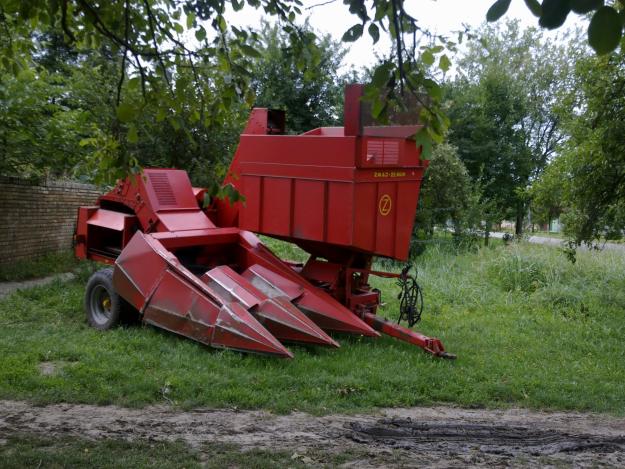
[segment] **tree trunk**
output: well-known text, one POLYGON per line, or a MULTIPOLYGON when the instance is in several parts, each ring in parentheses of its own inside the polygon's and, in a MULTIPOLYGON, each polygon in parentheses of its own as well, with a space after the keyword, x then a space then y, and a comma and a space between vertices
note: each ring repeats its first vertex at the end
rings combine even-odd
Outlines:
POLYGON ((515 229, 515 233, 516 237, 520 237, 522 235, 523 231, 524 206, 521 202, 517 206, 516 214, 515 229))

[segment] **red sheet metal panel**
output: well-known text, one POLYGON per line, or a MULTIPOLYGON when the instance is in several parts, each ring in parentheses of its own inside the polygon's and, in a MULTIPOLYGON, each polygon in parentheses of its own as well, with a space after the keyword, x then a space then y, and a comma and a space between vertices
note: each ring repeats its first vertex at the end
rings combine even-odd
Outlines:
POLYGON ((291 300, 296 299, 304 293, 304 289, 296 283, 291 281, 260 265, 256 264, 249 267, 242 275, 247 280, 257 289, 269 298, 273 298, 283 296, 291 300))
POLYGON ((359 147, 357 137, 343 136, 313 135, 242 135, 237 153, 244 157, 240 162, 274 163, 288 165, 300 165, 338 167, 353 167, 359 147))
POLYGON ((215 226, 200 209, 195 210, 164 212, 162 211, 158 213, 158 217, 166 230, 171 232, 176 231, 190 230, 207 229, 214 228, 215 226))
POLYGON ((397 193, 396 189, 397 183, 393 182, 377 183, 376 188, 377 192, 374 204, 370 209, 375 215, 375 252, 386 253, 386 255, 393 256, 395 249, 395 227, 397 219, 397 193))
POLYGON ((170 331, 193 339, 214 347, 224 347, 251 352, 272 354, 292 358, 292 354, 241 305, 221 296, 183 266, 173 254, 165 249, 161 243, 149 235, 138 232, 117 259, 113 277, 115 289, 123 298, 142 312, 144 321, 170 331))
POLYGON ((374 251, 375 247, 375 240, 376 232, 375 227, 376 219, 374 210, 375 208, 377 191, 376 184, 371 182, 367 182, 356 185, 355 189, 355 193, 354 197, 355 201, 353 223, 354 245, 364 250, 370 251, 374 251))
POLYGON ((118 231, 123 231, 127 225, 127 219, 136 219, 136 215, 127 214, 104 209, 97 209, 89 218, 87 222, 88 225, 93 225, 111 229, 118 231))
POLYGON ((147 236, 142 233, 138 232, 131 240, 117 259, 113 279, 115 288, 121 296, 138 310, 142 310, 145 305, 146 299, 150 297, 161 276, 167 268, 167 263, 163 256, 153 249, 147 241, 147 236))
POLYGON ((371 170, 360 170, 357 174, 360 178, 338 181, 281 176, 245 176, 245 183, 242 190, 251 203, 240 208, 241 214, 239 226, 244 229, 270 235, 350 247, 380 255, 402 259, 406 257, 417 204, 420 182, 424 167, 405 171, 383 172, 371 170))
POLYGON ((143 173, 143 181, 145 186, 146 194, 154 211, 158 212, 162 210, 175 209, 197 209, 198 205, 187 172, 182 170, 168 169, 145 169, 143 173))
POLYGON ((356 205, 354 199, 355 195, 354 185, 350 183, 342 183, 335 182, 327 184, 327 189, 328 199, 327 206, 332 208, 332 216, 326 218, 327 228, 327 239, 336 244, 348 246, 354 244, 354 232, 353 225, 355 218, 354 209, 356 205))
POLYGON ((325 181, 320 181, 297 179, 293 179, 294 183, 292 225, 292 231, 289 235, 299 239, 305 239, 317 241, 324 241, 325 237, 326 224, 327 184, 325 181))
POLYGON ((248 309, 253 307, 259 304, 267 298, 259 292, 245 279, 237 274, 229 266, 217 266, 204 274, 199 278, 204 282, 222 298, 226 298, 229 302, 236 301, 242 304, 248 309))
POLYGON ((395 128, 382 128, 389 136, 346 136, 338 132, 310 132, 304 135, 291 136, 277 135, 243 135, 232 168, 239 172, 240 182, 235 184, 246 198, 246 204, 238 204, 239 217, 238 226, 247 230, 297 241, 314 242, 349 248, 372 254, 404 259, 408 253, 409 237, 414 220, 421 180, 427 164, 420 159, 420 150, 413 141, 400 138, 413 133, 418 126, 395 128))
POLYGON ((262 187, 263 189, 261 197, 262 201, 260 223, 260 231, 270 233, 277 235, 289 236, 290 234, 292 211, 291 213, 292 193, 292 180, 288 178, 275 178, 269 177, 264 179, 262 187))
POLYGON ((249 227, 248 229, 256 232, 260 230, 260 224, 261 208, 263 203, 262 196, 262 177, 258 176, 242 176, 242 183, 245 188, 245 209, 240 212, 240 225, 244 225, 249 227))

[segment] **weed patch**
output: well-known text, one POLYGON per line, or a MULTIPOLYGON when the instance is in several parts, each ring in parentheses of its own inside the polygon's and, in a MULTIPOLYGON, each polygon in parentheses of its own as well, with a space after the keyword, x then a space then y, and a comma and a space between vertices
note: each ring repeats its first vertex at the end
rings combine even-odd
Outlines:
POLYGON ((546 261, 540 258, 535 257, 526 257, 517 251, 510 252, 505 251, 491 262, 488 269, 489 275, 492 281, 508 292, 519 291, 528 293, 536 291, 539 288, 548 284, 551 280, 549 273, 552 273, 550 267, 546 261))

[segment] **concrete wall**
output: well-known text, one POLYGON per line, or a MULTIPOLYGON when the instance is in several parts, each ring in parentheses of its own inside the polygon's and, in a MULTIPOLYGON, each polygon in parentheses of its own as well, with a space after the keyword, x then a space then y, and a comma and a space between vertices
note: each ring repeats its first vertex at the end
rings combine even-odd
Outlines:
POLYGON ((102 191, 91 185, 61 181, 36 181, 0 176, 0 266, 16 261, 32 259, 47 253, 71 248, 78 205, 93 205, 102 191))

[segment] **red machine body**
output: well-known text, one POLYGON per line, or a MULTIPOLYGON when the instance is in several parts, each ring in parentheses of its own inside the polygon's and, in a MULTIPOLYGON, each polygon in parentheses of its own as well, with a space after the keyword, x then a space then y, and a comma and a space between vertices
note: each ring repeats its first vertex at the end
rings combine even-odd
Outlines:
POLYGON ((193 188, 185 171, 169 169, 146 169, 142 175, 121 181, 93 207, 80 207, 75 239, 77 256, 114 264, 112 294, 118 295, 141 313, 143 321, 213 346, 291 357, 281 341, 339 346, 326 332, 336 331, 371 336, 383 332, 415 344, 435 355, 448 356, 439 340, 430 338, 376 316, 381 296, 367 284, 369 275, 398 276, 370 270, 374 255, 406 260, 421 181, 427 163, 411 138, 420 126, 363 127, 360 100, 363 87, 354 84, 346 89, 345 126, 315 129, 300 135, 284 135, 284 114, 278 110, 253 109, 226 179, 243 195, 245 201, 233 204, 220 199, 207 209, 201 209, 202 190, 193 188), (295 243, 311 255, 305 265, 294 265, 275 256, 252 232, 260 233, 295 243))

